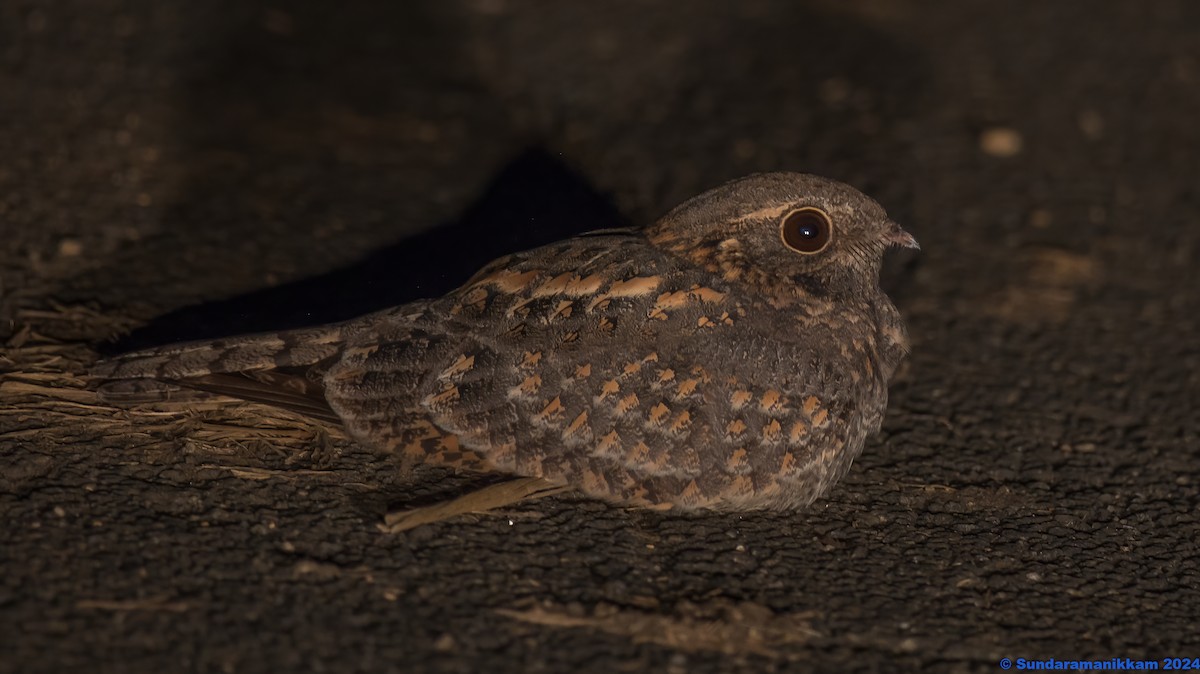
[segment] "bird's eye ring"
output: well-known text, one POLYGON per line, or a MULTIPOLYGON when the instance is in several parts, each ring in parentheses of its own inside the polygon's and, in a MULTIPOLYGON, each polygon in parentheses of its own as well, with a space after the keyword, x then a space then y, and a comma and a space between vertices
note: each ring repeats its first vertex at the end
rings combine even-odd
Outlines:
POLYGON ((826 212, 814 207, 805 207, 791 212, 783 218, 781 225, 781 236, 785 245, 796 252, 804 254, 813 254, 820 253, 828 247, 832 239, 833 231, 832 221, 826 212))

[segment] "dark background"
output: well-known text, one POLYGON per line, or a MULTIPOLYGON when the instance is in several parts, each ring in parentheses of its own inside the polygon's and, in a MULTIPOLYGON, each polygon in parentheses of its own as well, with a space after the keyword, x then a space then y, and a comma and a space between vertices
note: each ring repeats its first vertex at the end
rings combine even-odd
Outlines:
POLYGON ((0 602, 0 671, 898 671, 999 671, 999 658, 1200 657, 1200 350, 1196 267, 1200 244, 1200 5, 1187 1, 930 1, 568 2, 501 0, 341 3, 337 2, 6 1, 0 4, 0 602), (896 381, 886 429, 829 496, 802 513, 690 516, 629 511, 563 496, 393 535, 376 529, 388 507, 446 486, 406 475, 337 436, 254 408, 123 411, 98 406, 80 375, 97 353, 182 339, 324 322, 447 290, 492 256, 591 228, 648 222, 682 199, 732 177, 775 168, 827 174, 867 190, 923 242, 921 254, 890 259, 883 282, 909 321, 914 353, 896 381))

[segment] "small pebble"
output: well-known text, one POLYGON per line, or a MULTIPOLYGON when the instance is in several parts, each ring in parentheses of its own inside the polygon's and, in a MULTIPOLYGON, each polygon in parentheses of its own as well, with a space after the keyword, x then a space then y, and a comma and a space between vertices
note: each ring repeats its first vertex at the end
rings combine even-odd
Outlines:
POLYGON ((83 249, 81 242, 76 239, 68 238, 60 241, 58 248, 59 255, 63 257, 77 257, 82 253, 83 249))
POLYGON ((1079 114, 1078 122, 1081 132, 1090 140, 1096 140, 1102 137, 1104 130, 1104 121, 1100 114, 1094 110, 1086 110, 1079 114))
POLYGON ((994 127, 984 131, 979 138, 980 149, 985 153, 992 156, 1006 158, 1015 156, 1022 151, 1023 139, 1020 133, 1013 129, 1004 127, 994 127))

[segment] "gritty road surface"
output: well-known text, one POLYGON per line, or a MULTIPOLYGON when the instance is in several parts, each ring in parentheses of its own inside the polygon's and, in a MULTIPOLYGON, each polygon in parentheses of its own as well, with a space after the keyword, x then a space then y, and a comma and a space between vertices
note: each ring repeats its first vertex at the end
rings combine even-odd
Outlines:
POLYGON ((1189 2, 913 2, 756 0, 748 3, 424 1, 343 7, 321 2, 45 1, 0 6, 0 631, 0 672, 457 672, 998 671, 1001 657, 1078 659, 1200 657, 1200 347, 1200 187, 1200 5, 1189 2), (646 223, 683 198, 740 174, 781 169, 819 173, 852 183, 878 199, 925 247, 890 259, 883 282, 908 320, 914 352, 895 383, 886 428, 829 496, 801 513, 690 516, 627 510, 561 495, 395 534, 379 529, 387 511, 455 494, 463 486, 443 475, 407 475, 333 431, 260 406, 112 409, 99 404, 81 376, 99 351, 334 320, 446 290, 491 257, 589 228, 646 223))

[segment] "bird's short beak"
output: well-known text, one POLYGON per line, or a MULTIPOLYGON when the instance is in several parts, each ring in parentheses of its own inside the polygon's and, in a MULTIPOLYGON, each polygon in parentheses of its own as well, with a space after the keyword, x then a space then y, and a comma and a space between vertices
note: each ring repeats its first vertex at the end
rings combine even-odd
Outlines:
POLYGON ((920 245, 913 235, 901 228, 899 224, 889 221, 888 226, 888 230, 885 235, 885 239, 889 245, 916 249, 920 250, 920 245))

